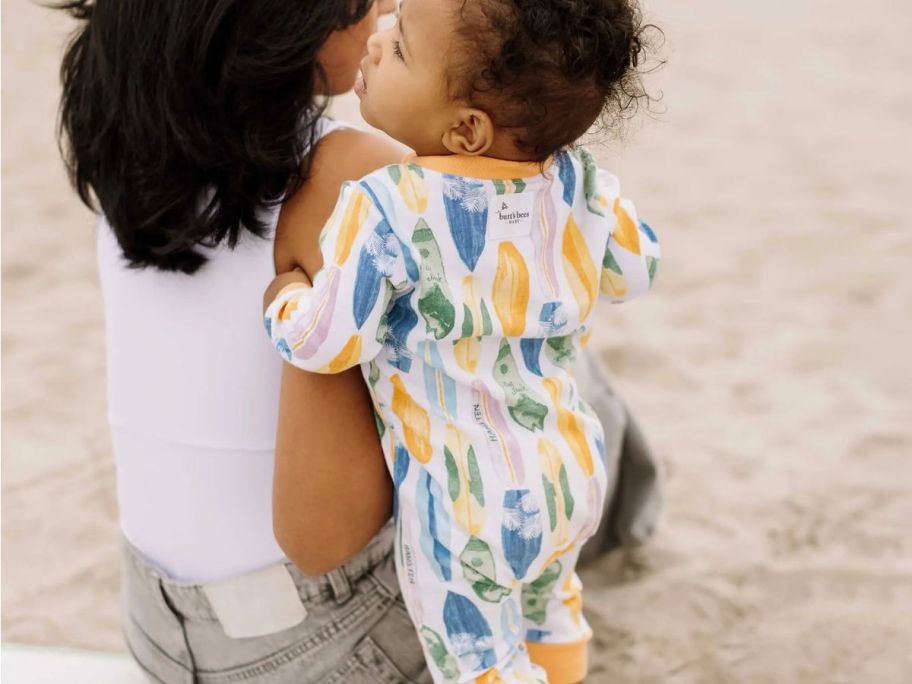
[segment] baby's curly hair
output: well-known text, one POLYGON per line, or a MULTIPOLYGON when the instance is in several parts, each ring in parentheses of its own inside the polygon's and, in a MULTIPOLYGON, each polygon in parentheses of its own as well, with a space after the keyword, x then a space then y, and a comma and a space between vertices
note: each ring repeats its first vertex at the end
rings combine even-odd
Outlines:
POLYGON ((463 0, 457 32, 462 54, 450 72, 450 94, 488 112, 497 127, 511 130, 517 147, 539 162, 580 138, 598 119, 611 128, 637 111, 640 101, 651 99, 641 83, 639 68, 652 48, 645 35, 650 28, 661 34, 655 25, 643 25, 637 0, 463 0))

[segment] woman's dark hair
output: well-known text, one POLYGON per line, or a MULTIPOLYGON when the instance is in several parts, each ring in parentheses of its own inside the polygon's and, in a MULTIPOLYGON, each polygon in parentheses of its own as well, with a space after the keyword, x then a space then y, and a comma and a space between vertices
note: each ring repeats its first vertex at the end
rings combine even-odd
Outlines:
POLYGON ((637 0, 476 0, 463 2, 458 31, 466 57, 455 67, 450 84, 451 93, 487 111, 497 126, 511 130, 518 147, 540 161, 577 140, 599 119, 610 129, 637 111, 639 102, 651 100, 640 79, 646 58, 654 49, 648 38, 651 31, 662 36, 658 27, 643 24, 637 0))
POLYGON ((309 173, 309 153, 324 106, 318 96, 325 91, 325 77, 317 62, 318 53, 331 32, 362 20, 373 0, 74 0, 58 6, 82 22, 65 51, 61 69, 63 91, 59 121, 62 152, 72 181, 83 203, 104 212, 130 265, 193 273, 207 260, 198 248, 226 242, 233 248, 244 229, 262 237, 266 230, 259 211, 299 188, 309 173))

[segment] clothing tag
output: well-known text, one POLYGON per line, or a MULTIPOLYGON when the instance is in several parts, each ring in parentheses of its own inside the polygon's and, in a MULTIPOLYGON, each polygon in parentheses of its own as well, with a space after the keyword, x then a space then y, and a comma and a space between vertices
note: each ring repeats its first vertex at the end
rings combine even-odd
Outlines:
POLYGON ((227 637, 238 639, 261 636, 275 633, 298 625, 306 618, 307 613, 293 580, 286 567, 280 564, 265 569, 226 580, 204 584, 202 588, 222 626, 227 637))
POLYGON ((531 192, 525 192, 507 195, 499 195, 493 198, 489 207, 489 216, 488 237, 493 240, 500 240, 528 236, 531 232, 531 219, 533 204, 536 194, 531 192))

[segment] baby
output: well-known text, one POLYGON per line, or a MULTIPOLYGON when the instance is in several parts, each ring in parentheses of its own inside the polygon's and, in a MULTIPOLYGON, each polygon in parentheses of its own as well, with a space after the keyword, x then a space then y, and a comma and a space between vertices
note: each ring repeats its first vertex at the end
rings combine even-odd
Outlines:
POLYGON ((586 340, 599 293, 617 303, 648 291, 660 257, 655 235, 620 194, 617 179, 597 169, 588 152, 568 149, 603 113, 611 114, 635 84, 640 28, 632 0, 405 0, 395 27, 371 37, 357 90, 365 120, 415 150, 416 156, 345 185, 320 240, 324 263, 311 288, 302 273, 279 276, 267 292, 266 329, 286 361, 311 372, 338 373, 360 363, 373 398, 380 437, 396 489, 397 565, 402 591, 436 682, 579 682, 585 677, 589 628, 582 614, 581 585, 574 571, 581 544, 595 531, 603 506, 607 479, 602 426, 577 392, 572 363, 586 340))

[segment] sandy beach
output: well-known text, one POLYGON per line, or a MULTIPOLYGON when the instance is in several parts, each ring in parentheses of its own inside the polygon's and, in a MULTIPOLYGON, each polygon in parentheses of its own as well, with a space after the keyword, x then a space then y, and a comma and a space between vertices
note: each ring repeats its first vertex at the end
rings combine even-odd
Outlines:
MULTIPOLYGON (((798 0, 792 3, 649 0, 646 15, 665 29, 667 65, 648 82, 664 96, 655 113, 630 126, 624 139, 597 146, 599 161, 614 172, 662 241, 663 263, 655 292, 632 305, 603 307, 593 341, 663 459, 667 505, 658 535, 647 547, 605 559, 585 572, 587 612, 595 631, 590 680, 597 683, 697 682, 902 684, 912 681, 912 372, 907 354, 912 347, 912 166, 912 99, 908 65, 912 63, 912 6, 895 0, 872 0, 864 6, 842 0, 798 0)), ((22 0, 2 4, 2 639, 123 652, 118 613, 118 530, 112 454, 105 419, 103 323, 94 257, 93 217, 71 193, 58 158, 54 136, 58 62, 69 20, 22 0)), ((355 103, 346 97, 334 107, 340 116, 355 117, 355 103)))

